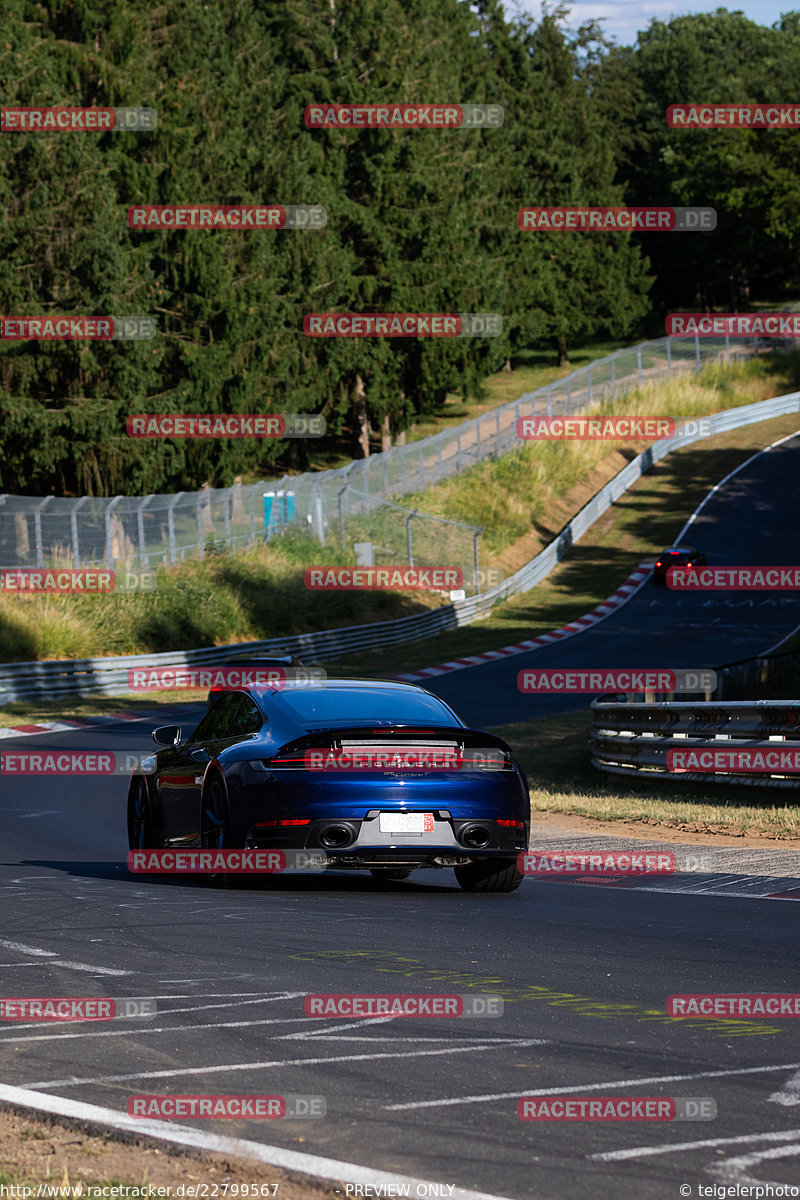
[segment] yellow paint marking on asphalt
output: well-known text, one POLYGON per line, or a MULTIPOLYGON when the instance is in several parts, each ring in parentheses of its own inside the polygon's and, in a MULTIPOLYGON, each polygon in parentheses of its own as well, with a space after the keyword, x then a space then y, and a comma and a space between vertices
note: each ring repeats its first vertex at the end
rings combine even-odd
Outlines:
POLYGON ((672 1017, 658 1009, 646 1009, 630 1003, 609 1001, 557 991, 538 985, 518 986, 507 984, 499 977, 478 976, 427 966, 421 961, 379 950, 370 951, 320 950, 293 954, 293 958, 302 961, 332 960, 345 963, 368 965, 377 972, 444 983, 453 988, 460 987, 500 996, 505 1002, 512 1003, 527 1000, 539 1000, 553 1007, 574 1005, 573 1011, 579 1015, 601 1019, 629 1016, 636 1021, 653 1021, 702 1029, 724 1037, 760 1036, 780 1034, 784 1029, 758 1021, 672 1017))

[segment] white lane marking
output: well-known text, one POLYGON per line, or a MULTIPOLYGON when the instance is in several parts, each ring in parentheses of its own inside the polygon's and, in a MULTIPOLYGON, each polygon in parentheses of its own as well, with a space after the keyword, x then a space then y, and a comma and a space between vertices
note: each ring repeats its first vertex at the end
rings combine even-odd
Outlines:
MULTIPOLYGON (((324 1179, 391 1188, 399 1194, 401 1184, 414 1189, 417 1195, 438 1194, 431 1182, 415 1177, 389 1173, 358 1164, 300 1152, 249 1140, 232 1138, 180 1125, 131 1117, 119 1111, 62 1097, 38 1093, 29 1089, 0 1084, 0 1100, 60 1116, 97 1123, 122 1131, 161 1141, 258 1161, 276 1167, 324 1179)), ((509 1200, 503 1196, 454 1187, 452 1194, 453 1200, 509 1200)))
MULTIPOLYGON (((278 1018, 241 1021, 190 1024, 175 1026, 150 1027, 138 1025, 124 1029, 50 1033, 50 1034, 15 1036, 0 1036, 0 1046, 10 1042, 37 1042, 60 1039, 91 1038, 134 1035, 138 1038, 147 1035, 188 1031, 199 1032, 212 1029, 235 1028, 246 1028, 258 1026, 275 1025, 310 1021, 312 1018, 300 1017, 278 1018)), ((138 1018, 124 1018, 127 1023, 138 1018)), ((41 1023, 37 1023, 36 1027, 41 1027, 41 1023)), ((32 1028, 30 1024, 23 1028, 32 1028)))
POLYGON ((133 973, 126 970, 101 967, 83 963, 61 960, 57 959, 49 961, 48 966, 57 966, 73 970, 80 971, 109 976, 125 976, 133 973))
MULTIPOLYGON (((190 1012, 258 1004, 299 998, 305 996, 307 992, 287 992, 275 995, 261 994, 257 999, 241 999, 227 1000, 218 1004, 209 1004, 205 1003, 197 1005, 165 1010, 162 1015, 171 1015, 190 1012)), ((163 1000, 177 997, 163 997, 152 997, 163 1000)), ((185 998, 198 999, 197 995, 185 998)))
MULTIPOLYGON (((304 1031, 286 1036, 279 1040, 290 1040, 295 1038, 318 1037, 352 1029, 361 1028, 371 1024, 382 1025, 397 1019, 393 1016, 386 1016, 382 1017, 368 1018, 362 1020, 345 1024, 316 1028, 313 1032, 304 1031)), ((321 1020, 317 1017, 308 1018, 316 1023, 321 1020)))
MULTIPOLYGON (((92 966, 88 964, 59 960, 49 962, 48 965, 59 966, 75 970, 87 971, 99 974, 118 976, 129 975, 130 971, 92 966)), ((0 939, 0 946, 28 956, 52 959, 58 959, 58 953, 49 951, 4 939, 0 939)))
POLYGON ((40 957, 58 957, 57 952, 48 951, 4 939, 0 939, 0 946, 26 955, 40 957))
POLYGON ((503 1093, 446 1098, 435 1100, 385 1106, 386 1110, 391 1111, 494 1101, 505 1099, 516 1099, 529 1096, 544 1096, 587 1092, 610 1088, 619 1088, 660 1083, 668 1083, 722 1077, 764 1073, 769 1072, 794 1070, 800 1068, 800 1062, 776 1065, 702 1072, 610 1081, 605 1082, 535 1089, 503 1093))
POLYGON ((800 1105, 800 1071, 798 1071, 784 1084, 783 1088, 774 1092, 768 1097, 768 1101, 776 1103, 784 1106, 793 1106, 800 1105))
POLYGON ((672 544, 679 547, 685 538, 688 531, 705 506, 730 479, 744 469, 761 456, 766 454, 776 447, 797 437, 799 431, 795 432, 777 440, 754 454, 730 472, 709 491, 691 515, 680 532, 677 538, 672 544))
MULTIPOLYGON (((727 1160, 723 1163, 715 1163, 707 1167, 707 1172, 727 1182, 751 1185, 762 1189, 756 1195, 765 1194, 767 1186, 764 1181, 754 1178, 746 1174, 746 1169, 762 1162, 797 1156, 800 1155, 800 1144, 795 1143, 788 1146, 779 1146, 769 1150, 756 1151, 727 1160)), ((783 1187, 787 1185, 772 1184, 772 1188, 783 1187)), ((788 1191, 782 1190, 777 1195, 786 1195, 788 1191)))
POLYGON ((707 1139, 691 1142, 677 1143, 604 1152, 586 1156, 593 1161, 622 1161, 628 1159, 653 1156, 662 1154, 742 1144, 760 1141, 790 1141, 800 1135, 800 1129, 756 1133, 723 1138, 707 1139))
MULTIPOLYGON (((403 1050, 398 1052, 340 1056, 325 1056, 317 1058, 301 1058, 255 1062, 237 1063, 197 1067, 82 1078, 74 1077, 62 1080, 39 1081, 28 1086, 32 1088, 81 1086, 94 1084, 120 1082, 138 1079, 170 1078, 185 1076, 286 1067, 301 1067, 350 1062, 371 1061, 404 1057, 419 1057, 452 1054, 477 1050, 491 1050, 496 1048, 496 1043, 450 1047, 442 1049, 414 1051, 403 1050)), ((505 1044, 516 1047, 545 1044, 541 1039, 515 1039, 505 1044)))

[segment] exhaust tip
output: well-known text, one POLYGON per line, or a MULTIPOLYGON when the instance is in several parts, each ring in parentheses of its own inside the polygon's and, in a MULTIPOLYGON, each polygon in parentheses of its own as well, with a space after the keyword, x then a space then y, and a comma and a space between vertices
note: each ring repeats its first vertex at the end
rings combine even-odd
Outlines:
POLYGON ((482 849, 488 847, 492 840, 491 832, 487 827, 480 825, 469 825, 461 829, 459 833, 459 839, 463 845, 471 849, 482 849))
POLYGON ((349 845, 353 840, 353 831, 346 826, 342 825, 330 825, 323 829, 319 835, 319 840, 322 845, 328 848, 340 848, 349 845))

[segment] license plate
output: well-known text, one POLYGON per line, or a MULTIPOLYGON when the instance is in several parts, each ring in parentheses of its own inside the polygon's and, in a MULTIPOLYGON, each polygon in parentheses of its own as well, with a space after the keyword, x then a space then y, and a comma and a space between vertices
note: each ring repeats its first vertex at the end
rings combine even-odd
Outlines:
POLYGON ((379 819, 379 828, 381 833, 423 833, 434 832, 434 818, 432 813, 381 813, 379 819))

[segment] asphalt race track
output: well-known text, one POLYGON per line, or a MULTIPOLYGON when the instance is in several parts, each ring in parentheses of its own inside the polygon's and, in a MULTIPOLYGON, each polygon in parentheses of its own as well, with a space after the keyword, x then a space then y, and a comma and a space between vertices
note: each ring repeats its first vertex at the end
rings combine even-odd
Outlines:
MULTIPOLYGON (((800 622, 800 594, 789 592, 674 592, 649 580, 616 612, 579 635, 529 653, 431 678, 424 686, 453 705, 467 723, 499 725, 586 706, 586 697, 529 695, 517 691, 517 673, 527 667, 607 667, 712 668, 764 652, 786 637, 800 622)), ((709 499, 683 540, 706 552, 709 566, 746 565, 794 565, 800 561, 798 538, 797 480, 800 469, 800 435, 753 460, 709 499)), ((664 547, 654 544, 654 555, 664 547)))
MULTIPOLYGON (((214 1131, 503 1197, 641 1199, 699 1195, 698 1186, 762 1181, 797 1185, 800 1150, 800 1021, 669 1020, 663 1010, 671 993, 798 991, 798 912, 793 903, 528 881, 514 896, 472 896, 458 890, 450 871, 417 873, 409 881, 378 890, 367 876, 300 873, 230 891, 214 891, 202 881, 128 874, 125 864, 125 777, 6 777, 0 796, 2 930, 0 945, 3 996, 155 997, 157 1016, 71 1025, 2 1022, 0 1081, 123 1111, 133 1094, 300 1094, 326 1097, 327 1118, 320 1120, 193 1122, 214 1131), (574 1096, 708 1097, 717 1105, 717 1119, 700 1122, 523 1122, 516 1116, 519 1097, 557 1093, 574 1096), (448 1019, 315 1019, 304 1016, 303 997, 308 993, 494 994, 506 1002, 501 1017, 448 1019)), ((440 677, 429 684, 474 724, 497 724, 555 710, 556 702, 517 694, 516 673, 525 666, 714 666, 770 647, 800 622, 800 600, 794 597, 677 596, 647 584, 619 611, 590 631, 538 652, 440 677)), ((692 535, 711 563, 792 563, 796 556, 794 486, 800 464, 800 437, 751 464, 706 506, 692 535)), ((150 725, 123 722, 97 730, 4 741, 3 747, 150 752, 150 725)))

